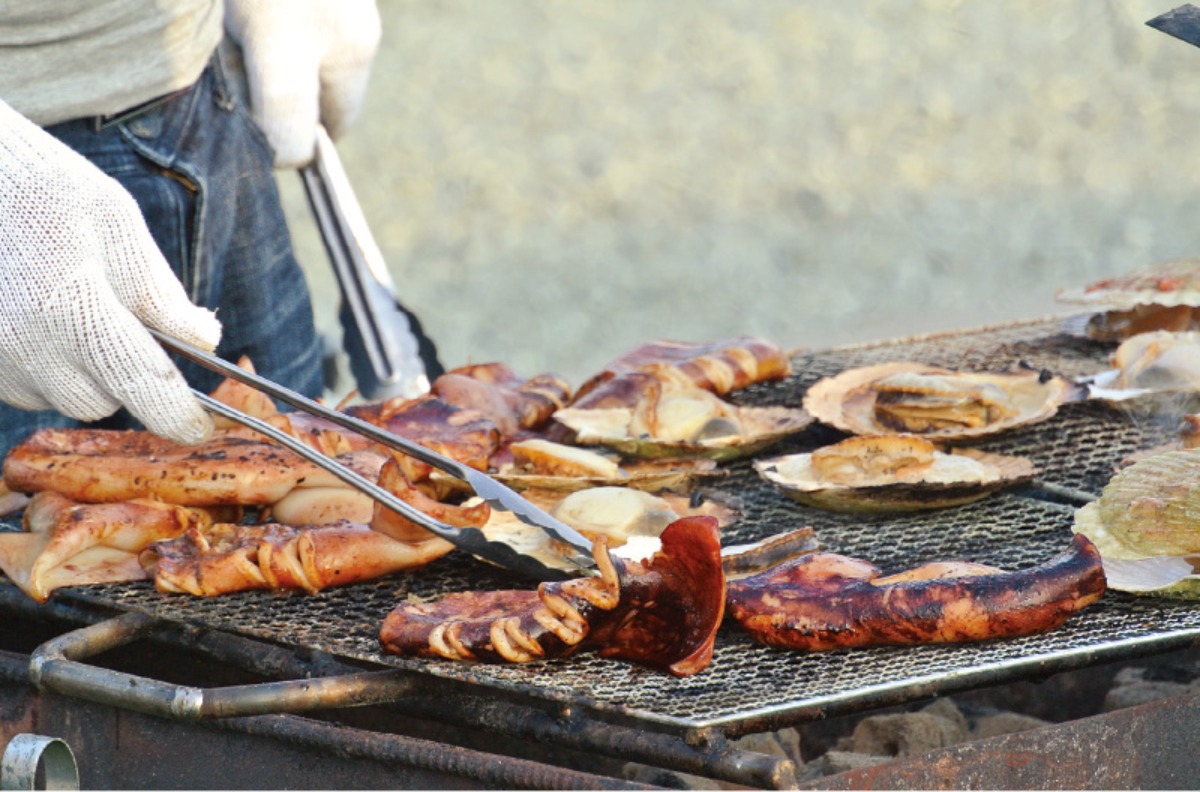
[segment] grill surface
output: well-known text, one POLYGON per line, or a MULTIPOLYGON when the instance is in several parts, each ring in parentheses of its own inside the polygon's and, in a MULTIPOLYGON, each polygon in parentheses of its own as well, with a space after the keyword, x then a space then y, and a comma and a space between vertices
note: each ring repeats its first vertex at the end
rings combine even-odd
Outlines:
MULTIPOLYGON (((969 645, 884 648, 809 654, 776 650, 755 644, 730 624, 720 631, 711 667, 685 680, 587 654, 564 660, 517 666, 473 665, 392 657, 379 652, 378 629, 386 614, 405 597, 430 598, 454 591, 514 587, 502 572, 453 554, 417 572, 306 596, 252 592, 203 600, 158 594, 149 583, 61 589, 56 595, 244 634, 288 645, 475 684, 481 689, 580 707, 599 715, 667 731, 715 726, 731 734, 762 730, 813 718, 977 685, 1039 676, 1059 670, 1186 646, 1200 639, 1200 606, 1111 593, 1055 631, 1044 635, 969 645)), ((725 543, 748 541, 803 525, 812 525, 828 549, 870 560, 889 573, 933 559, 961 558, 1017 569, 1035 565, 1066 548, 1072 533, 1073 506, 1057 502, 1036 487, 956 508, 905 516, 846 516, 799 506, 760 480, 747 460, 734 463, 719 488, 744 499, 743 519, 726 532, 725 543)), ((1056 319, 982 330, 794 355, 796 375, 782 382, 755 386, 737 395, 746 404, 798 404, 806 388, 820 378, 853 367, 903 358, 965 370, 1003 370, 1021 361, 1073 377, 1105 369, 1110 348, 1063 334, 1056 319)), ((1139 420, 1108 406, 1085 403, 1064 406, 1053 420, 976 445, 989 450, 1028 456, 1041 468, 1041 482, 1097 494, 1126 455, 1173 440, 1177 417, 1139 420)), ((840 433, 815 425, 800 436, 765 451, 764 456, 806 450, 840 439, 840 433)))

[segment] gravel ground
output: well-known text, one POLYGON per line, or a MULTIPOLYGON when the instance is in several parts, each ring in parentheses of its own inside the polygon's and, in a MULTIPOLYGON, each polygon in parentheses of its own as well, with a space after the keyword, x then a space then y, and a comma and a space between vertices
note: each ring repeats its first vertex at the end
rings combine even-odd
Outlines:
MULTIPOLYGON (((421 316, 448 366, 501 359, 525 376, 551 370, 577 383, 627 348, 661 337, 701 341, 749 332, 790 347, 813 347, 1036 317, 1060 310, 1054 291, 1165 259, 1200 255, 1196 220, 1200 204, 1196 125, 1200 117, 1200 51, 1143 24, 1177 4, 1139 0, 1011 0, 1005 3, 894 0, 854 3, 808 0, 662 0, 639 4, 584 1, 381 3, 385 32, 363 117, 338 146, 404 301, 421 316)), ((333 334, 336 294, 297 179, 282 178, 300 254, 318 297, 318 322, 333 334)))

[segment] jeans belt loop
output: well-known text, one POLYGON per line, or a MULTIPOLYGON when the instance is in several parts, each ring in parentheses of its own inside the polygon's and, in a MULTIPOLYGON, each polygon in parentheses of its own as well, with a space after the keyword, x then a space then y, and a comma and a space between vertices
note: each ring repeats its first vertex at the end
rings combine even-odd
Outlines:
POLYGON ((110 127, 127 122, 184 95, 190 90, 191 86, 155 98, 112 115, 95 116, 91 119, 93 131, 99 133, 110 127))

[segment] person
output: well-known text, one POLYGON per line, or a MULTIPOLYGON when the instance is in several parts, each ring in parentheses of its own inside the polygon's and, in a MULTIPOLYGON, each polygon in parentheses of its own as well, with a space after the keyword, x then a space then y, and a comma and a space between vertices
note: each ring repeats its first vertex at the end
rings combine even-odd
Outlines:
POLYGON ((233 360, 247 355, 261 375, 314 398, 323 392, 321 350, 305 280, 292 250, 272 168, 294 168, 311 159, 319 123, 336 139, 353 120, 361 105, 382 29, 374 0, 8 0, 0 12, 0 402, 0 455, 38 428, 101 421, 100 426, 128 426, 126 415, 155 433, 188 444, 209 437, 213 424, 190 389, 210 390, 220 378, 193 363, 169 357, 146 330, 146 326, 233 360))

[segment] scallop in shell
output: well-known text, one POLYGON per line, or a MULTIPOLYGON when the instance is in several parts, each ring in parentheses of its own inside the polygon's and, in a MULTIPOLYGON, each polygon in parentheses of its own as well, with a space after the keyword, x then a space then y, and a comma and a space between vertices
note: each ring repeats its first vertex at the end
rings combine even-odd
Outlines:
POLYGON ((701 480, 725 475, 714 460, 706 458, 622 459, 616 453, 562 444, 540 438, 532 438, 510 444, 513 462, 501 466, 493 477, 515 489, 540 488, 570 491, 602 486, 625 486, 650 492, 670 491, 688 492, 701 480))
POLYGON ((1141 333, 1162 330, 1177 332, 1200 330, 1200 259, 1180 259, 1163 262, 1127 275, 1098 281, 1083 288, 1061 290, 1056 296, 1057 301, 1085 306, 1098 311, 1088 316, 1082 333, 1092 339, 1104 341, 1122 341, 1141 333))
POLYGON ((755 462, 755 468, 762 477, 799 503, 840 512, 904 512, 960 505, 978 500, 1002 488, 1028 482, 1036 472, 1032 463, 1024 458, 985 453, 970 448, 943 453, 925 438, 903 435, 853 437, 809 453, 795 454, 755 462))
MULTIPOLYGON (((697 500, 687 496, 670 493, 655 494, 627 487, 602 486, 569 492, 532 488, 523 492, 524 497, 556 518, 578 531, 591 541, 604 537, 615 555, 627 558, 645 558, 660 548, 659 537, 670 523, 682 517, 709 516, 716 518, 720 527, 728 526, 739 518, 736 504, 714 496, 697 500)), ((481 530, 489 539, 502 540, 522 553, 534 557, 548 566, 566 571, 578 571, 565 559, 562 545, 540 528, 527 524, 510 511, 494 510, 481 530)))
POLYGON ((1099 499, 1078 509, 1075 518, 1075 529, 1092 540, 1102 555, 1111 588, 1132 592, 1200 598, 1200 574, 1195 567, 1200 561, 1200 448, 1171 451, 1142 459, 1117 473, 1105 487, 1099 499))
POLYGON ((814 419, 803 410, 785 407, 741 407, 728 402, 711 392, 696 386, 681 373, 659 366, 647 388, 640 392, 634 403, 608 407, 559 409, 553 418, 574 432, 574 442, 583 445, 603 445, 633 457, 653 458, 695 456, 724 460, 748 455, 808 426, 814 419))
POLYGON ((1045 372, 1027 369, 993 373, 960 372, 914 362, 893 362, 853 369, 819 381, 808 390, 803 401, 804 409, 818 420, 849 433, 861 435, 914 434, 940 441, 977 439, 1053 417, 1060 404, 1078 398, 1081 389, 1061 378, 1045 372))
POLYGON ((1113 403, 1122 403, 1123 407, 1149 412, 1184 412, 1195 407, 1200 395, 1200 332, 1177 332, 1157 331, 1137 335, 1121 343, 1111 357, 1113 368, 1083 380, 1090 398, 1113 403))

